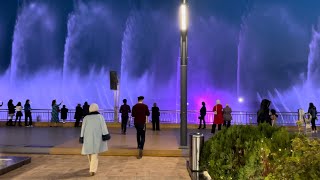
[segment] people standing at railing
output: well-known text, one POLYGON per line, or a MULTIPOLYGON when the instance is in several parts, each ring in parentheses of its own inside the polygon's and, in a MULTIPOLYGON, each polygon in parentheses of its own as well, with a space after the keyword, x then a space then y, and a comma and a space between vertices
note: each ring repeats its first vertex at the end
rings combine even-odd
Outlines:
POLYGON ((202 106, 200 110, 200 115, 198 119, 199 119, 200 123, 198 129, 201 129, 202 125, 202 120, 204 125, 203 129, 206 129, 206 121, 205 123, 206 109, 205 102, 202 102, 202 106))
POLYGON ((147 116, 151 115, 150 114, 148 107, 148 106, 143 103, 144 98, 143 96, 139 96, 138 99, 138 103, 132 107, 132 116, 134 119, 134 123, 137 133, 137 141, 139 152, 138 159, 141 159, 143 155, 143 151, 145 140, 146 124, 147 116))
POLYGON ((269 107, 271 103, 272 102, 267 99, 263 99, 261 103, 259 111, 257 113, 257 121, 258 125, 261 123, 265 123, 265 122, 270 124, 271 125, 272 125, 271 120, 271 118, 269 112, 270 112, 269 107))
POLYGON ((62 109, 61 107, 61 118, 63 122, 64 123, 65 123, 67 118, 68 110, 66 107, 66 105, 63 105, 62 109))
POLYGON ((89 114, 89 106, 88 102, 85 102, 82 108, 83 112, 83 117, 84 117, 89 114))
POLYGON ((224 127, 225 125, 228 129, 231 125, 232 116, 231 112, 232 114, 232 109, 230 108, 228 104, 227 103, 225 108, 223 108, 223 113, 224 127))
POLYGON ((214 121, 212 125, 212 128, 211 133, 215 134, 216 125, 218 125, 218 131, 222 130, 221 129, 221 127, 223 123, 223 108, 221 104, 220 100, 216 100, 216 104, 213 108, 214 116, 214 121))
POLYGON ((276 119, 277 121, 278 116, 275 109, 271 109, 270 114, 271 112, 271 117, 272 125, 273 127, 276 123, 276 119))
POLYGON ((159 106, 158 108, 156 103, 154 103, 152 109, 152 127, 153 131, 160 131, 160 113, 159 106))
POLYGON ((28 99, 27 99, 24 105, 25 119, 25 127, 33 127, 32 117, 31 110, 30 100, 28 99), (28 121, 29 118, 29 123, 28 121))
POLYGON ((15 114, 15 107, 13 103, 13 101, 11 98, 8 102, 7 107, 8 105, 8 120, 6 124, 8 126, 12 126, 13 124, 13 117, 15 114))
MULTIPOLYGON (((52 103, 51 119, 51 123, 53 123, 53 126, 56 127, 57 125, 58 122, 59 124, 59 106, 63 103, 61 102, 60 104, 56 104, 56 100, 53 100, 52 103)), ((49 126, 52 127, 52 124, 49 126)))
POLYGON ((131 113, 131 109, 129 105, 127 105, 127 100, 125 99, 123 99, 123 105, 120 106, 120 110, 119 111, 121 114, 121 133, 125 135, 126 134, 126 130, 129 117, 129 113, 131 113))
POLYGON ((83 110, 81 106, 81 104, 79 104, 76 106, 76 110, 75 113, 74 118, 76 121, 74 125, 74 127, 81 127, 80 124, 80 120, 82 119, 83 115, 83 110))
POLYGON ((19 120, 19 124, 17 125, 21 126, 21 117, 23 116, 22 111, 22 107, 21 102, 18 102, 16 106, 15 107, 16 113, 16 117, 14 125, 15 127, 18 119, 19 120))
POLYGON ((309 103, 308 113, 310 113, 312 117, 311 119, 312 133, 316 133, 317 131, 315 122, 317 119, 317 111, 315 105, 313 103, 309 103))

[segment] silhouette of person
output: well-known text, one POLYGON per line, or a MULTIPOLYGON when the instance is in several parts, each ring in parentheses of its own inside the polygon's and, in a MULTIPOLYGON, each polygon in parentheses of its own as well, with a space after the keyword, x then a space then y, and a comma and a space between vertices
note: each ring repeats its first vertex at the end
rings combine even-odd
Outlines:
POLYGON ((74 127, 80 127, 80 121, 82 118, 84 113, 83 112, 83 108, 82 110, 81 104, 78 104, 76 107, 76 111, 74 117, 74 118, 76 121, 74 127))
POLYGON ((129 113, 131 113, 131 109, 129 105, 127 105, 127 100, 125 99, 123 99, 123 105, 121 105, 119 113, 120 111, 121 115, 121 132, 122 134, 126 134, 126 130, 129 117, 129 113))
POLYGON ((32 119, 31 108, 30 101, 31 100, 27 99, 24 105, 25 119, 25 126, 28 127, 33 127, 32 119), (28 121, 29 118, 29 123, 28 121))
POLYGON ((200 115, 199 119, 200 121, 199 128, 197 129, 201 129, 202 124, 202 120, 204 125, 203 129, 206 129, 206 121, 205 123, 206 109, 205 102, 202 102, 202 106, 200 110, 200 115))
POLYGON ((160 113, 159 106, 158 108, 156 103, 154 103, 152 109, 152 127, 153 131, 158 130, 156 131, 160 131, 160 117, 159 119, 160 115, 160 113))

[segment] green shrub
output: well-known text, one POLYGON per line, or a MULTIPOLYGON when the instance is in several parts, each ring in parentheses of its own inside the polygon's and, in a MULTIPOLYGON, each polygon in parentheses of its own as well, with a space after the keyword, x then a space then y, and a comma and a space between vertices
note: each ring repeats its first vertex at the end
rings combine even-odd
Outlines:
POLYGON ((273 173, 269 174, 268 179, 297 179, 301 180, 320 179, 320 143, 319 139, 312 140, 308 138, 302 136, 297 138, 293 139, 292 144, 289 155, 280 157, 278 161, 274 162, 275 168, 273 173))
POLYGON ((202 168, 207 170, 213 179, 264 179, 267 177, 270 179, 280 177, 281 170, 286 171, 279 167, 287 157, 292 156, 292 145, 297 144, 298 140, 303 137, 298 137, 294 134, 289 134, 285 127, 273 127, 267 124, 263 124, 258 126, 233 126, 228 129, 224 129, 214 136, 205 142, 201 155, 200 163, 202 168), (295 137, 295 141, 291 142, 295 137))

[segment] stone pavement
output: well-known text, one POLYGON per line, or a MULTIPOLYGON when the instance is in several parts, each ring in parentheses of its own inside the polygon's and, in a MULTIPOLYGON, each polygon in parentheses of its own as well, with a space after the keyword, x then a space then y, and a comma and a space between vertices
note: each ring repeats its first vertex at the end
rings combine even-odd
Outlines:
POLYGON ((17 180, 21 179, 26 180, 30 179, 35 180, 39 179, 43 180, 50 179, 82 179, 129 180, 190 180, 190 178, 186 168, 186 159, 181 157, 144 157, 140 160, 133 157, 129 157, 99 156, 99 165, 97 174, 93 177, 89 176, 88 160, 86 156, 76 155, 16 155, 19 156, 31 156, 32 158, 31 163, 1 176, 0 179, 17 180))
MULTIPOLYGON (((70 155, 80 155, 82 145, 78 141, 81 128, 70 128, 56 127, 58 128, 40 127, 29 128, 21 127, 0 127, 0 153, 19 153, 42 154, 63 155, 61 154, 70 155)), ((179 150, 180 133, 179 129, 163 129, 160 131, 153 131, 148 129, 146 133, 146 141, 144 151, 145 149, 144 156, 151 156, 179 157, 188 155, 187 151, 179 150)), ((134 128, 128 128, 127 136, 120 134, 120 128, 108 128, 111 135, 111 139, 108 143, 109 151, 108 151, 100 155, 117 156, 137 156, 136 132, 134 128)), ((187 133, 200 132, 205 133, 205 140, 212 136, 209 129, 204 130, 190 129, 187 133)))

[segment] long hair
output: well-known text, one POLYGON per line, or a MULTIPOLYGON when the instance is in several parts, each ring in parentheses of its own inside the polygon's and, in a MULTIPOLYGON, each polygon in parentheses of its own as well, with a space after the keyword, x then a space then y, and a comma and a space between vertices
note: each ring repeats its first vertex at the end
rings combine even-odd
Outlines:
POLYGON ((56 105, 56 100, 53 100, 52 102, 52 106, 56 105))

